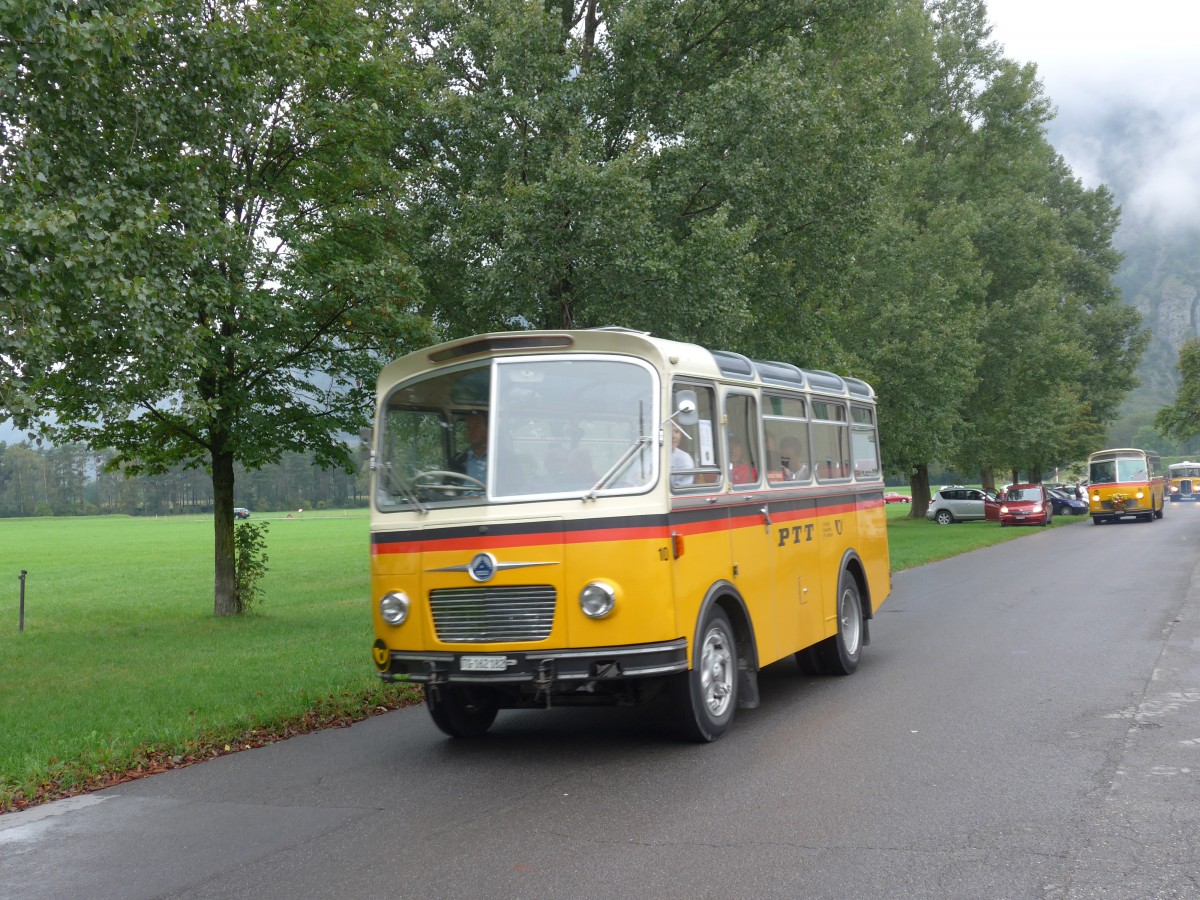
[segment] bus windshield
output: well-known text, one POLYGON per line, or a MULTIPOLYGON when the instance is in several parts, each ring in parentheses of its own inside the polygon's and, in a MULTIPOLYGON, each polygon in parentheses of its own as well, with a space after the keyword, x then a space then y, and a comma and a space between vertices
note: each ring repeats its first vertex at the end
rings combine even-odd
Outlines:
POLYGON ((1089 475, 1091 483, 1110 483, 1143 482, 1148 478, 1146 461, 1144 457, 1121 457, 1114 459, 1096 460, 1091 463, 1089 475))
POLYGON ((653 368, 637 360, 578 355, 569 357, 508 358, 442 372, 399 385, 387 398, 382 421, 377 504, 381 510, 424 509, 430 506, 470 505, 537 497, 641 492, 657 480, 658 390, 653 368))

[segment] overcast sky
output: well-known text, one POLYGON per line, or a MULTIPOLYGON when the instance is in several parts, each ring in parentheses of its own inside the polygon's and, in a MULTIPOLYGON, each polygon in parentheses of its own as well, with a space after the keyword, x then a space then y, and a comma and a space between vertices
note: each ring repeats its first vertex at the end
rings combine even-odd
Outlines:
POLYGON ((1103 181, 1113 187, 1125 211, 1123 221, 1144 220, 1167 226, 1200 222, 1200 0, 985 0, 995 39, 1010 59, 1036 63, 1047 94, 1058 109, 1058 117, 1050 127, 1050 140, 1089 187, 1103 181), (1124 123, 1128 141, 1113 141, 1113 127, 1124 123))

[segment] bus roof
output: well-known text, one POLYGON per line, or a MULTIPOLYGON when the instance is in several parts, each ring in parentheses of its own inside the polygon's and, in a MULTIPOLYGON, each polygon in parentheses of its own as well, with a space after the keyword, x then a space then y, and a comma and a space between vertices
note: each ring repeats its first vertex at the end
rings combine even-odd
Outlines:
POLYGON ((622 353, 646 359, 663 371, 770 386, 784 386, 872 402, 876 396, 870 385, 860 379, 840 376, 827 371, 803 369, 788 363, 754 360, 732 351, 711 351, 698 345, 655 337, 648 333, 613 327, 580 330, 495 332, 449 341, 418 350, 388 364, 380 374, 380 383, 391 383, 437 365, 482 358, 499 353, 526 354, 577 352, 622 353))
POLYGON ((1116 458, 1124 456, 1159 456, 1155 451, 1147 451, 1136 448, 1115 448, 1093 452, 1089 457, 1089 461, 1099 459, 1112 458, 1116 458))

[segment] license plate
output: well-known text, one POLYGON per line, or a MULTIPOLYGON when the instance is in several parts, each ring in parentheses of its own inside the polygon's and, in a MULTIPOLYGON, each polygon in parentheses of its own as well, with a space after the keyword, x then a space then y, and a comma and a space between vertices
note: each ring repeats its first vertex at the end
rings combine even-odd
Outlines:
POLYGON ((460 660, 460 670, 465 671, 506 671, 511 661, 506 657, 482 656, 462 656, 460 660))

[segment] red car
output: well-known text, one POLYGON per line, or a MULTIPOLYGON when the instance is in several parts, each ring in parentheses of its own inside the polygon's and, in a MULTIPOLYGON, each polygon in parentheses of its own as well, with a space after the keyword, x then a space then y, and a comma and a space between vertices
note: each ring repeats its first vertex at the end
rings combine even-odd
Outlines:
POLYGON ((895 492, 885 492, 883 496, 885 504, 902 503, 911 503, 911 497, 895 492))
POLYGON ((1053 516, 1053 505, 1044 486, 1040 484, 1013 484, 1004 493, 999 512, 1001 526, 1024 524, 1029 524, 1045 526, 1051 523, 1053 516))

